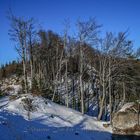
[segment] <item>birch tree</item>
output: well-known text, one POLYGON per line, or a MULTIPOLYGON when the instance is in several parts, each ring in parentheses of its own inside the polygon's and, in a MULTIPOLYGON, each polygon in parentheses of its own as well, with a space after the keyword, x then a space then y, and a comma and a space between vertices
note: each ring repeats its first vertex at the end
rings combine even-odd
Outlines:
POLYGON ((26 26, 28 26, 27 30, 28 44, 28 51, 30 64, 30 68, 31 80, 31 87, 30 88, 32 89, 33 82, 34 76, 35 72, 34 74, 33 61, 33 46, 34 46, 37 39, 37 32, 35 28, 36 28, 35 25, 35 21, 32 17, 29 21, 28 19, 28 25, 26 26))
POLYGON ((85 70, 84 63, 84 57, 83 46, 85 42, 90 43, 94 43, 98 40, 97 38, 98 28, 100 27, 97 23, 95 19, 91 18, 93 19, 89 19, 88 21, 80 21, 80 19, 77 23, 77 32, 78 30, 77 38, 79 42, 79 53, 80 57, 79 66, 79 73, 80 71, 79 78, 80 86, 81 102, 81 111, 83 115, 84 113, 84 96, 83 83, 82 79, 84 68, 85 70))
POLYGON ((16 49, 18 53, 22 59, 23 68, 24 82, 25 93, 27 94, 28 93, 28 89, 27 74, 27 52, 26 54, 27 50, 27 28, 28 22, 22 18, 15 17, 14 15, 10 15, 9 18, 9 19, 11 23, 11 29, 9 30, 9 34, 12 40, 15 40, 13 41, 18 42, 18 47, 16 49))

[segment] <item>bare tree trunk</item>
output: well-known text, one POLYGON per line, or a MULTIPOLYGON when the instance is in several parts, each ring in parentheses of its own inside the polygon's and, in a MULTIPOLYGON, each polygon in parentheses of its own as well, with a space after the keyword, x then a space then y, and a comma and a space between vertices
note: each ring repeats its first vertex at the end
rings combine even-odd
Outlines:
POLYGON ((41 63, 39 61, 39 77, 38 81, 39 85, 39 89, 41 89, 42 85, 41 86, 42 78, 42 72, 41 67, 41 63))
POLYGON ((104 118, 103 118, 106 122, 107 118, 107 104, 108 106, 107 101, 107 95, 105 96, 104 107, 104 118))
POLYGON ((75 83, 74 74, 72 77, 72 107, 73 109, 77 109, 78 108, 76 104, 75 97, 75 83))
POLYGON ((109 57, 109 82, 108 80, 109 84, 109 102, 110 116, 110 124, 112 124, 112 95, 111 91, 112 93, 111 86, 111 61, 109 57))
POLYGON ((33 63, 31 59, 30 60, 30 66, 31 78, 31 87, 30 87, 32 90, 33 80, 33 63))
POLYGON ((104 105, 105 95, 105 89, 106 91, 105 86, 105 67, 103 67, 103 87, 102 96, 100 104, 100 108, 98 116, 98 120, 102 120, 101 119, 103 112, 104 105))
MULTIPOLYGON (((56 74, 55 78, 55 82, 57 81, 60 70, 61 72, 62 64, 63 52, 64 51, 63 49, 61 55, 60 59, 59 68, 56 74)), ((55 83, 54 87, 54 91, 52 99, 53 102, 55 97, 56 92, 55 94, 56 90, 56 83, 55 83)))
POLYGON ((26 66, 26 58, 24 57, 26 57, 25 53, 25 49, 26 48, 22 47, 22 55, 23 65, 23 69, 24 79, 25 93, 26 95, 28 92, 27 79, 26 66))
POLYGON ((30 68, 31 78, 31 82, 30 89, 32 89, 33 81, 33 60, 32 47, 31 40, 30 42, 29 47, 30 53, 29 51, 30 59, 30 68))
POLYGON ((80 83, 80 87, 81 97, 81 113, 84 114, 84 98, 83 85, 82 79, 83 69, 83 54, 82 45, 80 42, 80 78, 79 76, 80 80, 79 78, 80 83))
POLYGON ((67 71, 67 59, 66 61, 66 71, 65 76, 66 74, 66 93, 67 97, 66 102, 66 106, 69 107, 69 97, 68 88, 68 84, 67 71))
POLYGON ((140 103, 138 101, 138 125, 140 125, 140 103))
POLYGON ((66 82, 65 80, 66 88, 66 106, 69 107, 69 99, 68 86, 68 68, 67 63, 68 65, 67 55, 68 51, 67 53, 67 35, 69 24, 69 22, 67 21, 65 21, 65 26, 64 39, 64 48, 66 51, 66 52, 65 56, 66 54, 65 59, 65 63, 66 69, 65 74, 66 82))
POLYGON ((124 105, 126 96, 126 91, 125 86, 125 82, 123 82, 123 96, 122 105, 124 105))
POLYGON ((31 84, 30 88, 32 89, 33 81, 33 76, 34 78, 33 73, 33 56, 32 43, 31 38, 30 40, 29 47, 30 53, 29 51, 30 59, 30 66, 31 80, 31 84))

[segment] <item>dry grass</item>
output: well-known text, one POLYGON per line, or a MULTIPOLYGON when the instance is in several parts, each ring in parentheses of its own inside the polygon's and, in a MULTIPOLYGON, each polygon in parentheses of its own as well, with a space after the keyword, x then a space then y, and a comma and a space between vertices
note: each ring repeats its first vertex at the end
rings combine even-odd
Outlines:
POLYGON ((19 97, 16 95, 11 95, 9 98, 10 102, 11 100, 15 100, 19 97))

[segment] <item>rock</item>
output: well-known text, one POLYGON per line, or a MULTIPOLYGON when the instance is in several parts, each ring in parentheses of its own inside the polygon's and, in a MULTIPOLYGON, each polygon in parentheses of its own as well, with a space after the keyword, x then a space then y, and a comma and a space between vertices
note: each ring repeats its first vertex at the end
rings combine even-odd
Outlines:
POLYGON ((105 123, 102 125, 106 128, 107 128, 111 125, 109 123, 105 123))
POLYGON ((138 103, 128 103, 124 105, 121 110, 120 110, 116 113, 115 113, 112 121, 113 129, 114 133, 123 134, 121 133, 126 134, 140 134, 140 114, 137 112, 139 112, 139 108, 138 103))

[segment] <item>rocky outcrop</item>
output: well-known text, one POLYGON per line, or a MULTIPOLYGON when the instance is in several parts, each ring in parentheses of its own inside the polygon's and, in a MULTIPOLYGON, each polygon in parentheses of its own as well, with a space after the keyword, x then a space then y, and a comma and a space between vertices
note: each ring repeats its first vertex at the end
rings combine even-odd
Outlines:
POLYGON ((16 94, 20 92, 22 87, 21 88, 22 78, 20 77, 18 77, 14 75, 13 76, 3 79, 0 81, 0 88, 2 92, 3 96, 4 95, 16 94))
POLYGON ((140 135, 140 104, 138 103, 128 103, 124 105, 121 110, 120 110, 116 113, 114 115, 112 123, 113 125, 113 129, 114 133, 123 134, 121 133, 126 134, 135 134, 140 135))

